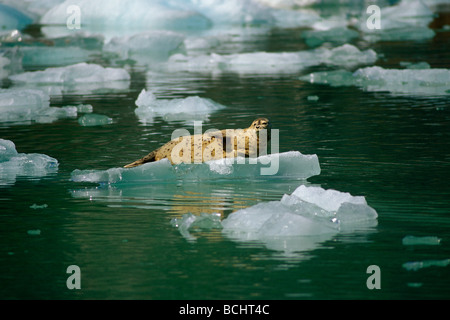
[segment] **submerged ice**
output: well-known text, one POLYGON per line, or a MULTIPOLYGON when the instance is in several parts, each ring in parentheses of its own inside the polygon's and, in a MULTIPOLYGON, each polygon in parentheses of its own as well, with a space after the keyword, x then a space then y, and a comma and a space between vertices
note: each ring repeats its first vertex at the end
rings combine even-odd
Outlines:
POLYGON ((77 182, 90 182, 104 184, 128 184, 172 182, 183 181, 227 180, 231 179, 236 180, 274 179, 281 178, 306 179, 312 176, 320 174, 320 166, 316 155, 304 155, 296 151, 261 156, 257 158, 257 163, 240 163, 240 158, 232 158, 209 161, 201 164, 185 164, 173 165, 166 159, 149 163, 133 168, 113 168, 106 170, 74 170, 71 176, 71 180, 77 182), (260 173, 270 166, 277 166, 278 170, 274 175, 263 175, 260 173))
POLYGON ((0 139, 0 185, 4 185, 13 184, 18 176, 23 177, 32 178, 45 176, 51 173, 56 173, 58 169, 58 161, 55 159, 44 154, 32 153, 28 154, 22 153, 18 153, 14 144, 11 140, 0 139))

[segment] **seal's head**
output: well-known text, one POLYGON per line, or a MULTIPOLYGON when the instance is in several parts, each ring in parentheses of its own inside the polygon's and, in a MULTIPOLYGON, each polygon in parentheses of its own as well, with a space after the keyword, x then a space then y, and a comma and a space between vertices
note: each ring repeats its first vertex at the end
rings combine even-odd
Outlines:
POLYGON ((271 129, 271 125, 270 121, 266 118, 259 118, 255 120, 254 120, 251 125, 250 128, 258 131, 262 129, 266 129, 269 130, 271 129))

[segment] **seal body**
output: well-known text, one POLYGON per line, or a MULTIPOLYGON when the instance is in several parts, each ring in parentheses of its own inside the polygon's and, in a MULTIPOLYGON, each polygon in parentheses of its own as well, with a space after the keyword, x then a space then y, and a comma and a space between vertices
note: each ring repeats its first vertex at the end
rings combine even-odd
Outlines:
POLYGON ((244 157, 256 157, 263 154, 267 147, 267 142, 270 138, 270 130, 271 125, 269 120, 265 118, 258 118, 252 122, 251 126, 245 129, 227 129, 209 132, 200 135, 182 136, 172 140, 140 159, 124 166, 125 168, 129 168, 138 166, 148 162, 158 161, 167 158, 172 164, 187 163, 201 163, 207 161, 225 158, 244 157), (268 129, 265 131, 260 131, 264 129, 268 129))

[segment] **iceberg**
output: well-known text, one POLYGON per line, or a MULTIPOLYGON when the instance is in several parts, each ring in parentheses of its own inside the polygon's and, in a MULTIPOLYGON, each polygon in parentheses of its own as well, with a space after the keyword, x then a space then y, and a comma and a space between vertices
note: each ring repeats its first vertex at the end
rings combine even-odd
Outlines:
POLYGON ((402 244, 405 245, 439 245, 441 241, 441 239, 435 236, 426 236, 422 237, 410 236, 405 236, 402 240, 402 244))
POLYGON ((105 36, 106 41, 117 35, 126 36, 149 30, 203 30, 209 28, 212 24, 208 18, 196 11, 180 8, 180 4, 156 0, 131 0, 126 2, 115 0, 98 0, 94 1, 88 0, 68 0, 56 5, 43 15, 40 21, 40 23, 46 26, 42 28, 43 33, 50 37, 55 37, 67 35, 74 31, 67 27, 67 21, 68 17, 67 10, 68 6, 77 6, 82 14, 81 27, 84 31, 93 34, 99 33, 105 36))
POLYGON ((0 139, 0 185, 7 185, 14 184, 16 180, 16 177, 22 177, 31 178, 42 177, 57 172, 58 168, 58 161, 55 159, 44 154, 30 153, 32 154, 18 153, 14 144, 11 140, 0 139))
POLYGON ((302 33, 302 38, 305 39, 305 43, 310 47, 316 47, 321 46, 324 42, 329 42, 333 44, 342 45, 351 41, 355 39, 359 38, 359 32, 350 29, 346 27, 337 27, 332 29, 322 30, 307 30, 302 33))
POLYGON ((173 99, 157 99, 155 95, 151 92, 143 89, 139 95, 135 103, 139 107, 135 109, 135 113, 141 122, 145 123, 149 123, 153 122, 154 117, 162 117, 166 120, 171 121, 206 120, 210 114, 226 107, 209 99, 193 96, 185 98, 173 99))
POLYGON ((261 156, 256 159, 258 163, 240 163, 240 161, 245 162, 245 159, 231 158, 210 161, 198 164, 188 164, 182 163, 178 165, 172 165, 168 159, 152 162, 133 168, 113 168, 106 170, 74 170, 71 175, 71 180, 75 182, 89 182, 101 184, 142 184, 161 183, 192 182, 205 181, 212 180, 216 181, 225 180, 244 180, 273 179, 288 178, 301 180, 320 174, 320 168, 317 155, 304 155, 297 151, 284 152, 284 153, 261 156), (279 170, 273 175, 261 175, 261 169, 267 168, 269 164, 278 160, 279 170))
POLYGON ((390 92, 394 94, 421 95, 446 95, 450 94, 450 69, 444 69, 434 68, 428 69, 386 69, 377 66, 373 67, 368 67, 359 69, 352 73, 344 70, 329 71, 312 73, 306 76, 301 77, 299 79, 313 83, 326 84, 333 86, 356 86, 368 91, 372 91, 376 92, 381 91, 390 92))
POLYGON ((60 108, 54 107, 50 107, 50 97, 45 93, 40 90, 30 89, 20 89, 15 88, 11 89, 0 89, 0 123, 8 125, 20 124, 33 122, 42 123, 49 123, 64 118, 72 118, 77 116, 77 107, 72 106, 68 106, 60 108))
POLYGON ((196 216, 189 214, 184 215, 180 218, 176 218, 171 221, 172 225, 181 229, 182 234, 189 240, 196 239, 188 231, 192 231, 191 227, 201 222, 204 228, 213 227, 222 229, 222 233, 233 240, 241 242, 261 242, 271 249, 292 252, 311 250, 319 245, 323 241, 332 239, 335 235, 341 232, 352 232, 359 229, 367 229, 377 225, 377 212, 368 205, 364 197, 360 196, 352 196, 351 194, 330 189, 326 190, 320 187, 301 185, 290 195, 284 195, 280 201, 263 202, 250 207, 238 210, 229 215, 218 225, 217 214, 196 216))
POLYGON ((176 54, 170 57, 167 63, 167 69, 172 72, 181 71, 209 73, 216 73, 229 72, 241 74, 271 74, 296 73, 308 67, 324 64, 332 66, 338 66, 347 68, 351 68, 360 65, 373 64, 377 59, 377 54, 371 49, 361 51, 353 45, 346 44, 332 49, 320 48, 308 51, 272 53, 266 52, 240 53, 240 54, 221 55, 213 53, 208 55, 188 56, 181 54, 176 54))
POLYGON ((12 7, 0 3, 0 30, 4 30, 23 29, 34 21, 29 17, 18 10, 12 7))

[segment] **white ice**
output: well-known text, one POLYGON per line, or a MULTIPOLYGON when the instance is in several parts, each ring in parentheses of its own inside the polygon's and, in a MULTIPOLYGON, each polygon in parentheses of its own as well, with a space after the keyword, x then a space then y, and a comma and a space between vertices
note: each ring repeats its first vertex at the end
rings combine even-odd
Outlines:
POLYGON ((84 62, 68 66, 60 67, 51 67, 41 71, 31 71, 13 75, 9 77, 13 82, 15 87, 28 88, 38 88, 50 95, 62 95, 66 93, 88 94, 95 93, 127 90, 130 84, 130 75, 125 69, 105 67, 95 64, 89 64, 84 62))
POLYGON ((95 64, 89 64, 84 62, 68 66, 48 68, 42 71, 32 71, 10 76, 10 79, 15 82, 36 83, 78 84, 79 83, 92 83, 116 81, 126 81, 130 80, 130 76, 126 69, 105 67, 95 64))
POLYGON ((49 123, 64 118, 71 118, 76 117, 78 112, 77 107, 73 106, 68 106, 60 108, 56 107, 50 107, 50 97, 45 93, 40 90, 32 89, 14 89, 0 89, 0 123, 2 124, 11 125, 35 122, 40 123, 49 123))
POLYGON ((350 44, 346 44, 332 49, 323 48, 307 51, 274 53, 264 52, 241 53, 237 54, 222 55, 213 53, 208 55, 188 56, 181 54, 176 54, 170 57, 167 65, 167 69, 172 72, 179 71, 183 71, 209 73, 231 72, 241 74, 267 74, 296 73, 305 68, 322 64, 350 68, 361 65, 373 64, 377 59, 377 55, 374 51, 370 49, 362 51, 350 44))
POLYGON ((135 103, 138 107, 135 112, 141 122, 146 123, 152 123, 155 117, 162 117, 168 121, 207 120, 210 114, 225 108, 224 106, 207 98, 203 98, 196 96, 191 96, 186 98, 168 99, 159 99, 150 91, 143 89, 139 95, 135 103))
POLYGON ((313 83, 326 84, 333 86, 357 86, 362 88, 367 91, 383 91, 390 92, 394 94, 421 95, 446 95, 450 94, 450 69, 386 69, 376 66, 374 67, 368 67, 359 69, 353 73, 345 70, 330 71, 313 73, 309 75, 300 77, 300 79, 313 83))
POLYGON ((126 184, 159 183, 163 182, 167 183, 171 183, 179 181, 190 182, 212 180, 247 180, 270 179, 288 178, 297 179, 305 179, 320 174, 320 167, 317 155, 304 155, 296 151, 282 153, 263 156, 259 157, 256 164, 246 163, 240 163, 238 158, 215 160, 199 164, 186 164, 172 165, 167 158, 156 162, 152 162, 133 168, 113 168, 106 170, 73 170, 71 177, 72 181, 79 182, 90 182, 104 184, 126 184), (279 165, 279 169, 277 173, 273 175, 261 175, 261 169, 270 167, 272 161, 277 161, 279 165))
POLYGON ((30 153, 31 154, 18 153, 14 144, 11 140, 0 139, 0 185, 5 185, 14 184, 17 177, 22 177, 31 178, 42 177, 52 173, 56 173, 58 169, 58 161, 55 159, 44 154, 30 153))
POLYGON ((406 236, 402 239, 402 244, 405 245, 439 245, 441 241, 441 239, 435 236, 424 236, 420 237, 410 235, 406 236))

